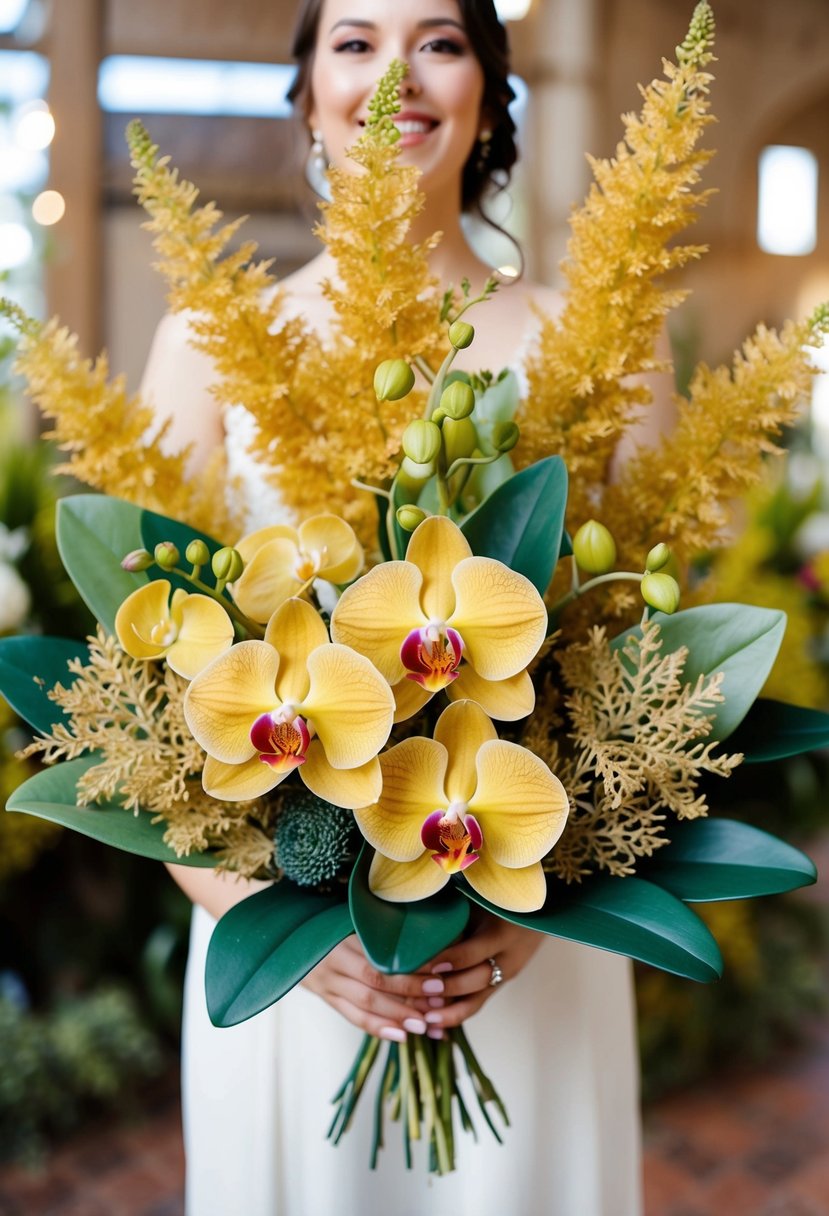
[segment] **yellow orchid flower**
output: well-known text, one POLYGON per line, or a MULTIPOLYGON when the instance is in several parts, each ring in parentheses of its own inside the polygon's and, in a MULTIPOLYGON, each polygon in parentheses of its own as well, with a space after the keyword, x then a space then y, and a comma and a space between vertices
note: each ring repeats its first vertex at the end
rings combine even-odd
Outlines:
POLYGON ((327 802, 349 809, 376 801, 382 781, 377 755, 390 733, 394 705, 390 687, 366 658, 329 641, 327 630, 315 609, 307 602, 293 597, 281 606, 268 623, 265 639, 239 642, 208 666, 188 688, 184 703, 185 718, 192 734, 208 754, 202 777, 206 793, 223 800, 241 801, 262 796, 296 770, 309 789, 327 802))
POLYGON ((467 700, 452 703, 438 719, 433 739, 418 737, 404 740, 380 756, 384 787, 378 800, 371 807, 354 810, 358 826, 376 851, 368 882, 374 894, 393 902, 425 899, 444 887, 452 874, 462 872, 470 885, 486 899, 507 911, 530 912, 540 908, 546 897, 546 883, 541 861, 562 834, 569 810, 568 797, 560 781, 538 757, 521 746, 499 739, 489 718, 476 703, 467 700))
POLYGON ((288 526, 276 525, 259 530, 243 538, 236 546, 245 563, 245 569, 233 586, 234 599, 244 614, 259 623, 265 623, 286 599, 300 595, 316 578, 334 584, 348 583, 358 575, 364 564, 363 550, 351 526, 334 514, 322 514, 305 521, 296 529, 288 526))
POLYGON ((369 657, 393 687, 396 700, 396 722, 411 716, 442 688, 452 701, 467 698, 478 702, 490 717, 512 721, 530 714, 535 704, 534 689, 526 668, 542 644, 547 631, 547 614, 542 598, 529 580, 494 559, 474 556, 460 529, 449 518, 436 516, 421 522, 410 540, 405 561, 391 561, 375 567, 345 591, 332 614, 331 638, 369 657))
POLYGON ((182 589, 176 589, 170 597, 171 584, 167 579, 157 579, 144 584, 124 600, 116 614, 115 632, 121 646, 132 658, 144 660, 165 659, 171 670, 190 680, 217 657, 231 647, 234 636, 233 624, 225 609, 215 600, 205 595, 188 593, 182 589))

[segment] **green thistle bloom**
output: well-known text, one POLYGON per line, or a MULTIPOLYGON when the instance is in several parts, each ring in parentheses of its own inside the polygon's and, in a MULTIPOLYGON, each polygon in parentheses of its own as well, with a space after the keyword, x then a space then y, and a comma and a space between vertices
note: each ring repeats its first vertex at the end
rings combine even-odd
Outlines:
POLYGON ((351 812, 331 805, 304 789, 285 796, 277 820, 275 834, 275 854, 277 865, 283 870, 286 877, 301 886, 327 887, 353 857, 356 851, 358 832, 351 812))

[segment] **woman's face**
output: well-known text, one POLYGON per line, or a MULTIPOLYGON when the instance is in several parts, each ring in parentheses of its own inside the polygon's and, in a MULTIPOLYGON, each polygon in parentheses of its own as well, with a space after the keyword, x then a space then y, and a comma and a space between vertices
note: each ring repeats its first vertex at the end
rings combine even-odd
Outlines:
POLYGON ((422 187, 428 194, 441 188, 458 189, 462 171, 482 127, 481 107, 484 85, 483 70, 469 43, 457 0, 323 0, 311 79, 310 127, 320 131, 329 161, 342 165, 345 150, 359 138, 368 113, 368 105, 378 81, 394 58, 404 59, 410 68, 401 90, 401 109, 395 120, 401 133, 402 159, 423 172, 422 187))

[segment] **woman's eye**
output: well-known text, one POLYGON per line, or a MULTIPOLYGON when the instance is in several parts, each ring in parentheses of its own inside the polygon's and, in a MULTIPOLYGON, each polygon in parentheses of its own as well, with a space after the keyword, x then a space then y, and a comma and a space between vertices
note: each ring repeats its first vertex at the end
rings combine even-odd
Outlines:
POLYGON ((352 38, 334 47, 335 53, 347 52, 354 53, 363 53, 371 48, 365 39, 356 38, 352 38))
POLYGON ((448 54, 459 56, 464 53, 464 47, 460 42, 450 38, 440 38, 431 40, 420 49, 432 51, 441 54, 448 54))

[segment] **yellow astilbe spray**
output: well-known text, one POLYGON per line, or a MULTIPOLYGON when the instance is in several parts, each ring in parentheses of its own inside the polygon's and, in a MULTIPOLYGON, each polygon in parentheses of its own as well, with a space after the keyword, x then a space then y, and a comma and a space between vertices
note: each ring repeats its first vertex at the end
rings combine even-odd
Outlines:
POLYGON ((661 369, 655 350, 667 314, 687 293, 662 288, 658 283, 667 272, 682 267, 705 252, 701 246, 670 244, 692 221, 708 194, 697 190, 701 170, 712 154, 696 147, 710 118, 707 93, 715 23, 709 3, 699 3, 695 11, 687 39, 677 50, 678 65, 665 62, 665 76, 642 90, 644 103, 641 114, 624 117, 625 136, 612 160, 590 160, 595 180, 584 206, 571 218, 572 236, 563 270, 568 280, 567 303, 559 319, 543 323, 537 350, 528 367, 529 395, 520 420, 522 430, 521 461, 526 464, 555 452, 565 459, 571 478, 570 519, 577 525, 594 513, 595 488, 604 483, 620 436, 652 397, 645 385, 630 382, 630 376, 661 369))
POLYGON ((668 542, 681 564, 721 542, 729 521, 729 505, 762 477, 763 457, 780 451, 775 441, 784 427, 794 422, 808 399, 816 369, 806 348, 820 346, 829 329, 829 306, 822 306, 804 323, 787 322, 779 333, 761 326, 735 356, 732 368, 722 367, 712 370, 702 364, 692 379, 689 399, 680 401, 678 426, 656 448, 640 450, 615 485, 607 488, 601 510, 603 519, 614 533, 622 562, 646 550, 657 540, 668 542))
POLYGON ((178 517, 205 531, 226 524, 222 493, 214 493, 220 469, 209 470, 197 486, 185 481, 186 450, 173 455, 166 452, 169 423, 156 424, 152 410, 127 393, 123 375, 110 379, 106 354, 93 361, 80 356, 76 337, 54 320, 40 325, 10 301, 0 301, 0 315, 10 321, 20 334, 16 370, 26 378, 29 393, 44 415, 54 420, 48 434, 69 457, 55 471, 68 474, 94 488, 178 517))
POLYGON ((562 698, 572 726, 568 744, 562 747, 556 724, 560 707, 541 699, 522 741, 555 768, 571 798, 571 815, 547 867, 568 881, 576 881, 597 868, 619 876, 634 873, 636 862, 670 841, 664 826, 668 814, 684 820, 707 814, 706 796, 697 790, 703 772, 727 776, 742 759, 739 755, 714 754, 718 744, 709 740, 715 707, 723 701, 721 673, 689 684, 682 681, 687 648, 663 654, 659 626, 647 622, 639 634, 631 634, 621 652, 612 647, 603 628, 593 628, 586 642, 568 645, 558 660, 567 690, 562 698))

